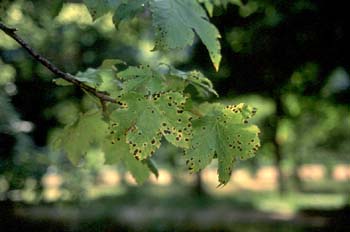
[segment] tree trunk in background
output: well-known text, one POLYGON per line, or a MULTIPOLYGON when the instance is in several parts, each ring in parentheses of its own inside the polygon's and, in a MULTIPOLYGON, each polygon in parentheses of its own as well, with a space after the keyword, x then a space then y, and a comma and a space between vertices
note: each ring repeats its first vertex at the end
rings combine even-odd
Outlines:
POLYGON ((283 171, 281 165, 281 164, 283 157, 282 152, 282 148, 277 136, 278 129, 278 125, 284 114, 283 112, 283 108, 281 96, 280 94, 276 94, 274 99, 276 104, 276 109, 275 116, 272 123, 273 132, 273 136, 274 154, 275 164, 278 174, 278 190, 280 194, 280 195, 284 195, 286 191, 286 187, 284 179, 283 171))
MULTIPOLYGON (((303 188, 302 184, 302 181, 299 176, 298 173, 299 168, 300 168, 302 163, 299 159, 295 159, 294 162, 293 167, 293 171, 292 176, 294 184, 294 189, 295 189, 300 192, 300 190, 301 192, 303 188)), ((300 155, 298 154, 293 154, 296 155, 300 155)))
POLYGON ((207 195, 207 194, 204 188, 203 184, 202 175, 201 171, 195 174, 195 180, 193 188, 193 194, 197 197, 203 196, 207 195))

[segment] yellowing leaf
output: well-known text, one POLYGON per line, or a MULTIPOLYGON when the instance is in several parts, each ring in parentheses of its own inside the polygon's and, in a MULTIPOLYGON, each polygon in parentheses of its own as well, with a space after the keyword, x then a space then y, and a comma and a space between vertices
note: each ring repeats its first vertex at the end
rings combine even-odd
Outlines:
POLYGON ((77 121, 73 124, 65 127, 62 132, 56 140, 55 145, 56 148, 62 148, 66 152, 69 159, 73 164, 77 165, 85 155, 94 143, 98 144, 105 139, 107 131, 108 124, 102 120, 100 112, 93 111, 85 114, 81 114, 77 121))

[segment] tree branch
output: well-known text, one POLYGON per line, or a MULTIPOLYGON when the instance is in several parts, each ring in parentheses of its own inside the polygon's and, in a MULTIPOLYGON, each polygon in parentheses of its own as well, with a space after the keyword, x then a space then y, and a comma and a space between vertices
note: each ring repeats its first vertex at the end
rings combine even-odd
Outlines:
POLYGON ((61 70, 53 64, 47 59, 38 53, 26 42, 19 36, 18 36, 16 32, 18 30, 15 28, 11 28, 0 22, 0 29, 22 46, 32 57, 43 65, 48 69, 54 74, 67 81, 92 94, 98 98, 100 99, 101 103, 103 102, 102 106, 103 106, 105 102, 109 102, 116 103, 116 100, 109 96, 108 93, 100 91, 92 87, 87 85, 81 81, 76 79, 74 76, 61 70))

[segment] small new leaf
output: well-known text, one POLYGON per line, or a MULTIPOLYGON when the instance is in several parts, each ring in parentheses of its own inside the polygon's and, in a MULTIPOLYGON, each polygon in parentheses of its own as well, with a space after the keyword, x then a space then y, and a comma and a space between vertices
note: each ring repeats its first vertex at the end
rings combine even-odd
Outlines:
POLYGON ((98 86, 102 83, 101 76, 99 75, 100 71, 99 69, 89 68, 86 71, 82 72, 78 72, 75 76, 76 79, 85 83, 91 86, 96 88, 98 86))

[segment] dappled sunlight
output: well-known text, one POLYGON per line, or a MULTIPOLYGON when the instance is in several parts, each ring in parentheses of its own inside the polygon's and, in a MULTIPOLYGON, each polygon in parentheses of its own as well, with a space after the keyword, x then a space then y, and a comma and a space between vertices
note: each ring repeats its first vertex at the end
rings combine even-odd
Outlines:
POLYGON ((300 167, 298 171, 298 174, 301 179, 308 181, 316 181, 324 179, 326 174, 326 170, 324 166, 317 164, 305 164, 300 167))
POLYGON ((163 186, 167 186, 173 183, 173 178, 170 172, 164 169, 159 169, 159 177, 157 178, 153 175, 151 175, 150 180, 151 183, 154 184, 163 186))
POLYGON ((64 5, 59 15, 56 18, 57 22, 64 24, 73 23, 77 23, 77 24, 82 26, 91 25, 92 23, 92 19, 86 7, 82 4, 76 4, 68 3, 64 5))
MULTIPOLYGON (((272 192, 276 191, 278 174, 276 169, 272 166, 265 166, 257 169, 254 174, 247 169, 243 168, 235 169, 232 174, 231 180, 226 186, 218 188, 218 179, 216 169, 210 168, 204 169, 201 173, 203 184, 208 191, 213 195, 222 196, 229 194, 236 194, 247 191, 252 192, 272 192)), ((97 173, 95 184, 90 188, 92 192, 86 194, 94 199, 98 198, 100 193, 103 196, 114 195, 124 186, 123 182, 132 186, 137 186, 136 181, 129 172, 123 173, 110 166, 105 166, 97 173)), ((329 177, 326 176, 325 167, 319 164, 307 164, 300 167, 297 172, 302 182, 309 183, 319 183, 323 181, 331 181, 341 183, 350 181, 350 165, 346 165, 342 164, 334 166, 329 177)), ((70 180, 64 180, 61 175, 53 173, 47 173, 42 177, 41 182, 43 189, 42 197, 44 201, 53 202, 65 199, 69 199, 68 189, 64 188, 65 182, 70 180)), ((186 173, 181 173, 173 174, 167 170, 161 168, 159 171, 159 177, 157 178, 152 174, 147 182, 148 185, 163 187, 172 187, 177 184, 173 182, 175 178, 187 184, 193 184, 195 181, 195 175, 190 175, 186 173)), ((28 178, 26 182, 25 189, 10 193, 17 201, 33 202, 37 197, 35 192, 36 180, 28 178)), ((9 186, 3 176, 0 180, 0 194, 6 192, 9 186)), ((290 203, 283 203, 282 198, 276 206, 279 210, 287 207, 290 203)), ((269 202, 267 206, 262 205, 262 210, 265 207, 275 208, 269 202)))
POLYGON ((350 165, 339 164, 334 167, 332 173, 332 178, 337 181, 344 181, 342 182, 350 181, 350 165))

